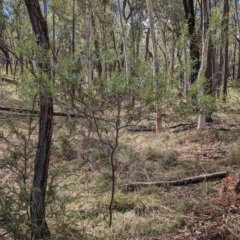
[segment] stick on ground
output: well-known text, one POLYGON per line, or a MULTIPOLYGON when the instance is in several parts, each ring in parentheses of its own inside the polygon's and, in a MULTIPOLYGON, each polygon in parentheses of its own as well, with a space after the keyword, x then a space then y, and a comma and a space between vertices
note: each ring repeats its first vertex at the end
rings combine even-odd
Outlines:
POLYGON ((154 186, 159 186, 157 187, 164 186, 181 186, 189 184, 193 184, 201 182, 208 180, 212 180, 225 178, 228 174, 228 172, 226 171, 220 171, 222 172, 217 172, 208 174, 198 175, 200 176, 191 177, 183 179, 177 180, 168 181, 150 182, 136 182, 128 184, 123 185, 128 191, 132 191, 137 188, 141 187, 154 186))

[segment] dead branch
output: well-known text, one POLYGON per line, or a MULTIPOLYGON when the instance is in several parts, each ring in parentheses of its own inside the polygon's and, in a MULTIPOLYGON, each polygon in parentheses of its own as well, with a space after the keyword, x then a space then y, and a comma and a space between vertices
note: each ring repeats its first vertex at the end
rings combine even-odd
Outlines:
POLYGON ((225 178, 228 174, 228 172, 226 171, 221 171, 223 172, 218 172, 196 176, 178 180, 167 181, 151 182, 136 182, 128 184, 123 185, 128 191, 132 191, 137 188, 141 187, 154 186, 160 187, 161 186, 180 186, 202 182, 208 180, 212 180, 225 178))
MULTIPOLYGON (((11 112, 11 114, 16 113, 16 115, 25 113, 29 113, 34 115, 38 115, 40 112, 38 110, 34 110, 18 108, 12 108, 8 107, 0 106, 0 111, 4 111, 11 112)), ((55 112, 54 111, 53 116, 61 116, 75 118, 80 117, 84 117, 80 114, 69 113, 59 112, 55 112)))
POLYGON ((194 127, 194 123, 182 123, 172 126, 168 127, 171 129, 181 127, 186 127, 193 128, 194 127))
POLYGON ((129 127, 128 130, 130 132, 146 132, 150 131, 148 132, 155 131, 155 126, 147 126, 139 125, 141 126, 129 127))

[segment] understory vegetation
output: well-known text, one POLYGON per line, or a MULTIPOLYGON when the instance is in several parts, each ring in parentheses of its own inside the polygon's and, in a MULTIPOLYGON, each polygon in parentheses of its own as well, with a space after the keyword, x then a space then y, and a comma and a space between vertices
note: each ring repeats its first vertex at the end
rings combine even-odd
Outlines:
MULTIPOLYGON (((174 235, 181 239, 191 238, 206 239, 210 235, 217 237, 220 231, 223 236, 227 236, 227 232, 222 228, 223 224, 237 234, 239 230, 236 224, 239 220, 239 203, 234 201, 224 205, 220 198, 221 180, 209 181, 183 186, 171 186, 167 184, 163 187, 151 186, 138 188, 130 192, 125 185, 135 182, 151 182, 175 180, 198 175, 222 171, 228 171, 231 176, 236 176, 240 167, 239 134, 240 130, 236 90, 231 92, 235 98, 230 98, 213 115, 214 123, 209 123, 204 130, 197 130, 197 117, 191 114, 184 118, 177 113, 168 113, 163 123, 164 128, 162 134, 155 134, 154 129, 154 122, 150 115, 141 122, 132 126, 128 126, 119 132, 119 142, 113 157, 115 172, 115 193, 111 208, 112 214, 112 225, 109 229, 109 208, 112 192, 111 148, 106 147, 106 143, 93 129, 88 133, 87 128, 83 132, 84 119, 63 117, 59 116, 54 117, 54 128, 53 143, 49 169, 49 178, 46 199, 46 217, 52 235, 51 239, 173 239, 174 235), (228 110, 223 111, 225 104, 231 106, 228 110), (223 223, 227 217, 228 223, 223 223)), ((2 239, 30 239, 29 224, 29 195, 33 173, 33 157, 36 150, 37 136, 37 119, 35 115, 15 112, 10 113, 2 111, 1 124, 1 179, 0 210, 1 233, 2 239)), ((112 131, 108 140, 111 145, 112 131)))

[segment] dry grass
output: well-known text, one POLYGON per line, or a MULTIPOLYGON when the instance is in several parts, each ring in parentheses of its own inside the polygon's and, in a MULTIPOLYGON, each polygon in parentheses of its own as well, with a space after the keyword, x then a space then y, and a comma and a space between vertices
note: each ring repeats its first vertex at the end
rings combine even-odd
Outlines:
MULTIPOLYGON (((238 153, 232 142, 237 140, 236 126, 232 126, 232 118, 230 124, 217 113, 214 117, 217 123, 208 126, 206 130, 200 131, 193 129, 176 133, 167 132, 157 135, 153 133, 140 133, 130 134, 126 132, 121 138, 119 150, 116 157, 117 165, 117 185, 113 217, 113 226, 108 229, 108 207, 110 195, 111 180, 107 173, 102 173, 88 163, 82 165, 80 158, 69 162, 57 163, 54 167, 65 163, 66 171, 71 169, 71 173, 56 189, 57 198, 66 203, 65 216, 72 216, 61 221, 68 227, 63 235, 73 231, 72 228, 87 239, 173 239, 177 236, 182 239, 205 239, 207 231, 214 236, 213 225, 217 229, 226 218, 233 217, 226 208, 209 200, 219 195, 219 185, 221 181, 198 183, 200 184, 178 187, 168 187, 160 188, 153 186, 140 189, 134 192, 121 191, 121 184, 137 181, 153 181, 173 179, 177 179, 215 171, 227 170, 233 175, 240 169, 236 161, 238 153), (222 130, 223 126, 230 131, 222 130)), ((53 229, 59 229, 60 222, 50 217, 49 221, 53 229)), ((236 229, 229 222, 228 228, 236 229)), ((100 164, 103 172, 105 168, 100 164)))

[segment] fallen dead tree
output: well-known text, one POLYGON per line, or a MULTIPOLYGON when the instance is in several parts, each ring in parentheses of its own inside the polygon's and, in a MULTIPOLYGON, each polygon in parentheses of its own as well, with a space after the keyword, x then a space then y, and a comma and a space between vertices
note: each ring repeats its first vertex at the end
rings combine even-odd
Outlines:
POLYGON ((228 172, 226 171, 220 171, 222 172, 218 172, 207 174, 205 174, 193 177, 186 178, 178 180, 165 181, 151 182, 136 182, 128 184, 123 185, 128 191, 132 191, 137 188, 151 186, 159 186, 157 187, 164 186, 180 186, 202 182, 208 180, 212 180, 225 178, 228 174, 228 172))

